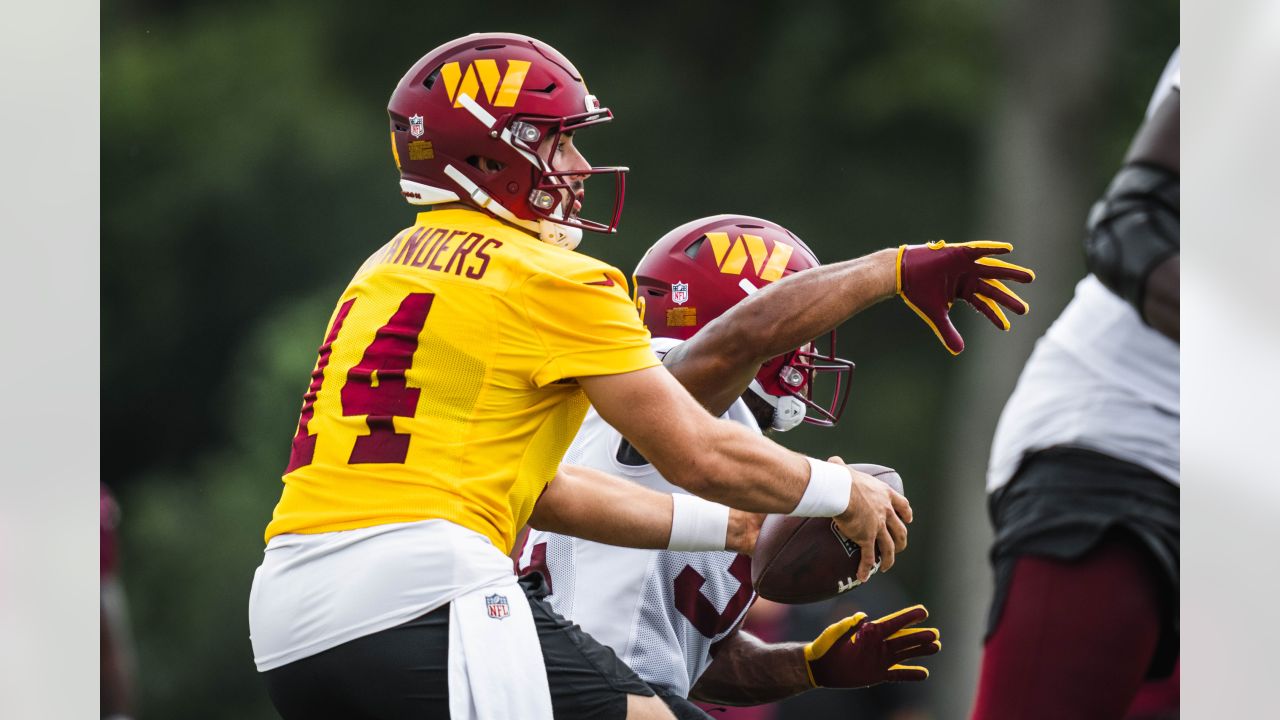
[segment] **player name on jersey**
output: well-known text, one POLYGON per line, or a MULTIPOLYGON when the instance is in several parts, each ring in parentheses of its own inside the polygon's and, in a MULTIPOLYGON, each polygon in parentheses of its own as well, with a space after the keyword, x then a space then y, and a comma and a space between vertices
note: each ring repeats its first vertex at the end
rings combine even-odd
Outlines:
POLYGON ((398 264, 458 275, 477 280, 482 279, 492 259, 488 251, 502 247, 502 241, 468 230, 459 230, 448 227, 414 227, 404 230, 388 247, 379 262, 398 264))

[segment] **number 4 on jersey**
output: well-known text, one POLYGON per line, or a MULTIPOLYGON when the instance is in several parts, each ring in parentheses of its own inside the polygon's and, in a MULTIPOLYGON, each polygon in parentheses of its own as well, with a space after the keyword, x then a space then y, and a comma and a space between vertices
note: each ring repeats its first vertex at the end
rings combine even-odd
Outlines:
MULTIPOLYGON (((414 417, 421 391, 408 385, 405 375, 410 366, 434 298, 432 293, 413 293, 406 297, 390 320, 379 329, 357 365, 350 369, 340 394, 343 416, 365 415, 370 433, 356 438, 348 463, 404 463, 407 457, 410 434, 395 432, 393 417, 414 417)), ((308 426, 314 414, 316 400, 321 392, 326 368, 342 326, 356 300, 352 298, 340 307, 323 345, 303 404, 286 474, 313 462, 318 434, 308 434, 308 426)))

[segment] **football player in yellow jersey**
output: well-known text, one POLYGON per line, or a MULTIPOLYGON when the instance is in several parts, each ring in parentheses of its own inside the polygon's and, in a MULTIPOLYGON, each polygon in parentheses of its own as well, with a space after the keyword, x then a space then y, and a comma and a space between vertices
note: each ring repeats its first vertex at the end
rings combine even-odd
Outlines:
MULTIPOLYGON (((511 34, 483 34, 449 42, 421 58, 400 81, 389 102, 392 147, 406 200, 435 208, 372 253, 338 300, 319 351, 249 603, 254 658, 278 710, 287 718, 513 717, 666 718, 670 712, 611 651, 553 613, 543 599, 525 597, 506 554, 523 524, 601 542, 648 548, 751 551, 760 512, 832 518, 851 541, 877 549, 885 571, 905 546, 911 506, 884 484, 845 465, 796 455, 738 424, 711 416, 659 363, 618 270, 573 252, 583 229, 612 232, 620 216, 625 168, 592 168, 573 146, 573 133, 611 119, 566 57, 534 39, 511 34), (661 494, 588 468, 557 467, 589 404, 673 483, 701 497, 661 494), (613 175, 616 194, 612 215, 599 222, 579 217, 586 178, 613 175)), ((865 552, 859 580, 870 574, 875 553, 865 552)))

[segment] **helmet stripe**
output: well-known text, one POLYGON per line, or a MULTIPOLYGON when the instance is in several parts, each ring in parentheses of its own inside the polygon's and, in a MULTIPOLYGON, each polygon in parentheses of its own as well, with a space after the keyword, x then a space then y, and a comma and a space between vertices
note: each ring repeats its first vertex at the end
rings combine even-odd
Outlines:
POLYGON ((459 83, 461 76, 460 65, 456 62, 450 62, 441 67, 440 72, 441 77, 444 81, 447 94, 450 99, 456 98, 459 83))
POLYGON ((722 266, 729 248, 730 242, 727 233, 721 232, 707 232, 706 236, 712 247, 717 266, 722 266))
POLYGON ((762 280, 772 282, 782 277, 794 249, 791 245, 775 242, 772 252, 766 265, 759 275, 762 280))
POLYGON ((514 107, 531 63, 529 61, 509 60, 506 74, 503 78, 496 97, 493 101, 494 107, 514 107))
POLYGON ((499 82, 499 74, 496 62, 491 58, 483 58, 475 60, 473 65, 485 92, 487 98, 490 103, 494 105, 494 94, 499 82))

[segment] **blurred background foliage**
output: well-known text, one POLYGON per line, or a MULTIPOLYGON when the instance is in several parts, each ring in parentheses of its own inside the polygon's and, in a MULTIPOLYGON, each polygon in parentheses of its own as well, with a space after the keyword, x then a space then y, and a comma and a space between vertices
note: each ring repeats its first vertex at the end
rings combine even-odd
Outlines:
POLYGON ((971 349, 953 360, 900 302, 875 308, 841 327, 842 354, 857 361, 850 412, 834 432, 803 428, 785 439, 795 449, 893 465, 903 473, 917 513, 910 549, 892 574, 904 596, 929 603, 951 641, 922 692, 929 717, 961 717, 967 711, 987 593, 982 474, 992 426, 1031 344, 1064 305, 1082 272, 1078 242, 1086 210, 1117 165, 1178 34, 1177 3, 1030 0, 871 2, 484 4, 107 0, 102 6, 102 472, 123 505, 124 573, 139 650, 143 718, 273 718, 252 662, 247 629, 247 596, 305 388, 333 302, 358 263, 414 217, 400 198, 387 140, 386 98, 403 72, 431 47, 468 32, 506 29, 539 37, 571 57, 617 120, 578 138, 593 163, 631 165, 623 224, 617 237, 588 236, 581 250, 630 271, 647 245, 671 227, 698 216, 733 211, 766 217, 792 228, 827 262, 906 242, 988 238, 1012 241, 1041 278, 1023 294, 1035 310, 1003 337, 966 309, 956 314, 971 349))

